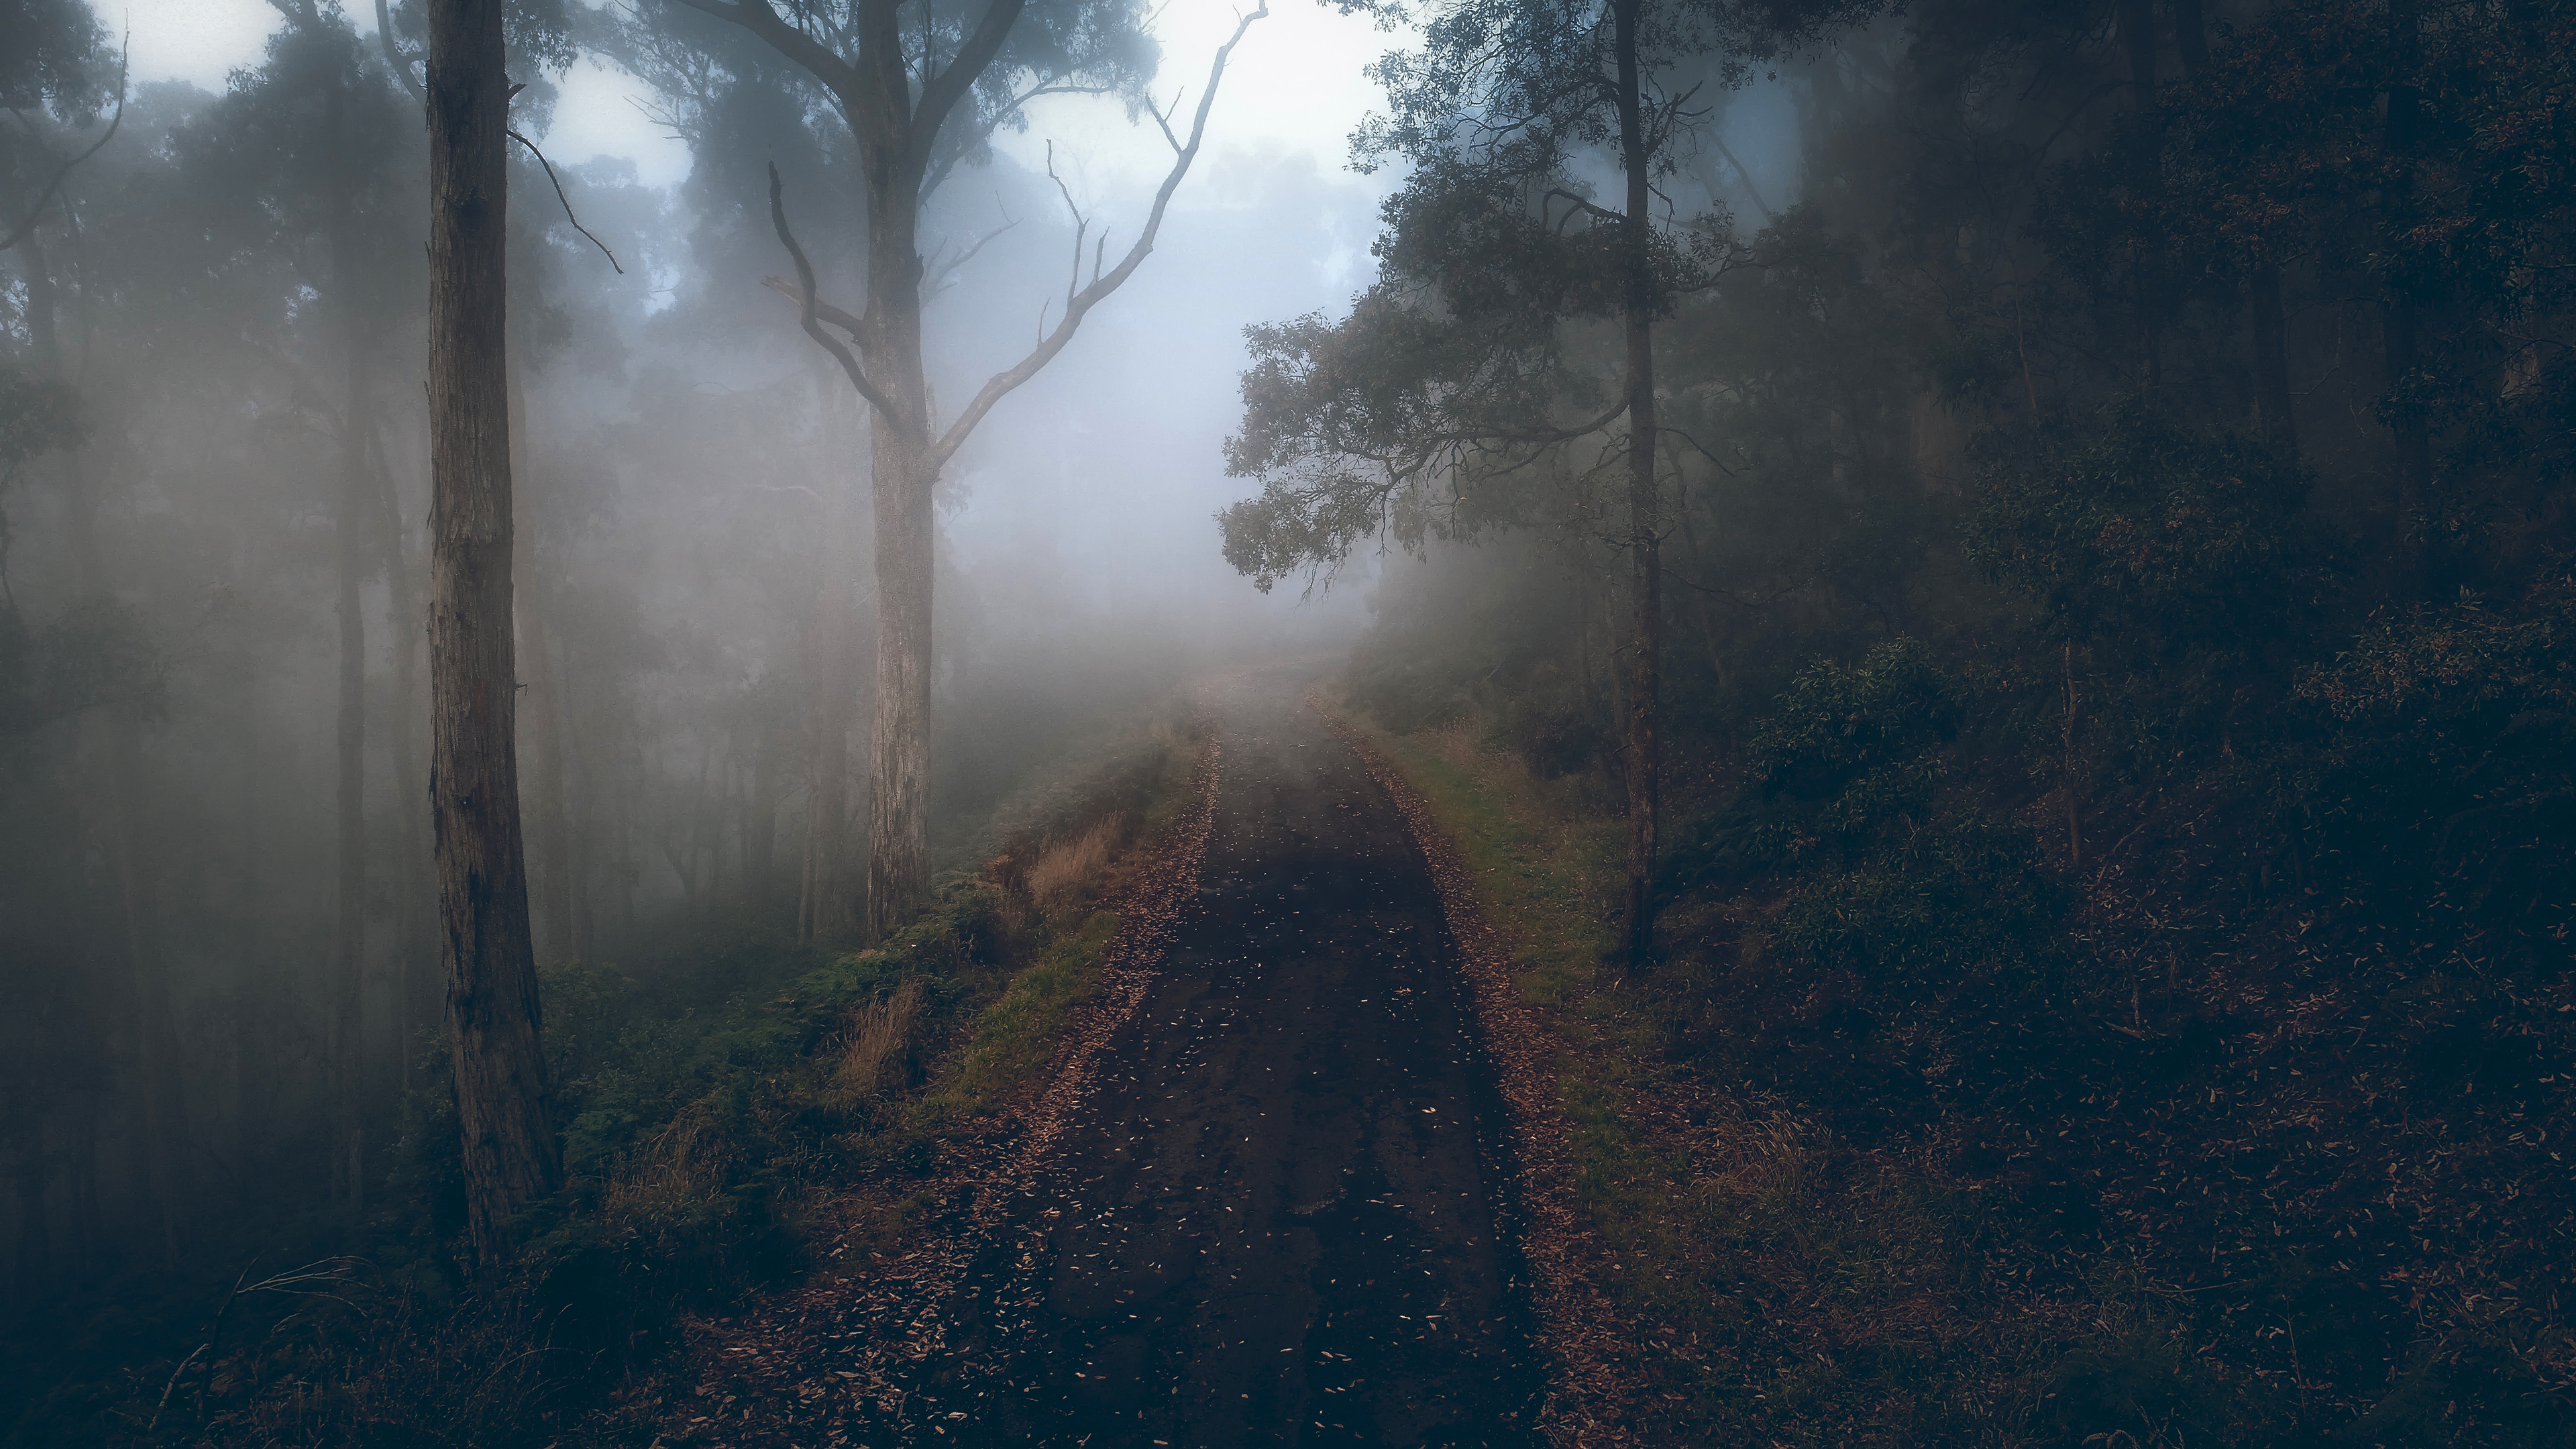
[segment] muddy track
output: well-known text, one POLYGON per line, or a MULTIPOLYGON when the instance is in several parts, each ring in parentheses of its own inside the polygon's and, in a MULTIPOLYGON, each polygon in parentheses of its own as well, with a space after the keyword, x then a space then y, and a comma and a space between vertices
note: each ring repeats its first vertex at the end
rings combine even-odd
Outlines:
POLYGON ((1547 1375, 1533 1344, 1530 1281, 1520 1253, 1511 1109, 1497 1090, 1440 888, 1397 801, 1302 698, 1296 673, 1232 675, 1205 691, 1222 743, 1197 841, 1163 853, 1136 889, 1161 895, 1123 929, 1102 989, 1018 1132, 949 1172, 953 1208, 934 1248, 815 1285, 704 1344, 712 1399, 738 1398, 691 1437, 735 1444, 911 1443, 1117 1445, 1537 1445, 1547 1375))

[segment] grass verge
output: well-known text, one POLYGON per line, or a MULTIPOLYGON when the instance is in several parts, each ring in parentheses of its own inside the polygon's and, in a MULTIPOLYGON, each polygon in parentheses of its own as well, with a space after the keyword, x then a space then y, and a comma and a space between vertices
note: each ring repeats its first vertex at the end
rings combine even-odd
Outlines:
POLYGON ((260 1262, 198 1308, 167 1308, 162 1357, 128 1362, 113 1381, 63 1382, 11 1441, 166 1445, 645 1445, 662 1434, 686 1385, 698 1324, 727 1321, 761 1299, 831 1273, 845 1256, 897 1252, 941 1212, 942 1172, 979 1138, 1009 1131, 1009 1109, 1046 1070, 1070 1015, 1094 992, 1120 917, 1097 906, 1117 894, 1122 857, 1186 810, 1205 739, 1167 727, 1022 818, 994 871, 949 879, 924 919, 873 949, 835 955, 745 933, 720 938, 694 969, 643 979, 603 966, 551 967, 543 976, 549 1050, 568 1184, 521 1223, 523 1248, 507 1272, 475 1276, 456 1255, 463 1210, 441 1047, 423 1055, 424 1084, 410 1095, 391 1199, 360 1228, 260 1262), (1032 869, 1049 887, 1042 900, 1026 889, 1032 869))
POLYGON ((2051 1440, 2052 1373, 2071 1341, 2111 1334, 2174 1346, 2155 1318, 2123 1310, 2115 1294, 2082 1296, 2100 1327, 2084 1331, 2073 1303, 2042 1290, 2040 1266, 2013 1234, 2014 1218, 1942 1170, 1938 1150, 1864 1151, 1848 1145, 1774 1096, 1703 1079, 1680 1052, 1676 1003, 1657 982, 1620 983, 1598 969, 1615 924, 1621 826, 1585 806, 1576 781, 1535 779, 1517 755, 1481 748, 1478 734, 1456 724, 1397 736, 1325 694, 1317 702, 1419 796, 1424 814, 1458 867, 1443 889, 1462 889, 1498 936, 1555 1100, 1529 1122, 1565 1140, 1524 1144, 1525 1172, 1555 1176, 1576 1217, 1572 1291, 1607 1308, 1551 1312, 1563 1374, 1554 1409, 1558 1437, 1585 1442, 1814 1444, 2033 1443, 2051 1440))

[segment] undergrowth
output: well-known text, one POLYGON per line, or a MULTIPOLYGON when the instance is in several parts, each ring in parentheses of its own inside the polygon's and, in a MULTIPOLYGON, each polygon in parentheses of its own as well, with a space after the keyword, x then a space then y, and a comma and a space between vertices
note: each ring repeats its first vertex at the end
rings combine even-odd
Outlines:
MULTIPOLYGON (((1599 1236, 1649 1442, 2173 1446, 2213 1444, 2539 1445, 2567 1443, 2557 1300, 2565 1177, 2540 1146, 2559 1002, 2551 977, 2461 957, 2380 977, 2318 971, 2324 936, 2401 931, 2356 881, 2337 910, 2309 894, 2295 913, 2241 913, 2214 931, 2187 872, 2070 871, 1976 768, 1946 681, 1900 647, 1803 675, 1747 739, 1735 776, 1689 801, 1669 864, 1662 960, 1638 972, 1603 965, 1617 919, 1621 826, 1598 784, 1547 776, 1504 728, 1461 714, 1398 733, 1359 708, 1347 712, 1427 799, 1473 876, 1482 908, 1513 946, 1521 993, 1554 1029, 1576 1191, 1599 1236)), ((2376 702, 2348 679, 2441 678, 2436 650, 2487 642, 2465 626, 2386 666, 2361 654, 2312 688, 2350 716, 2376 702)), ((2318 777, 2367 745, 2316 754, 2318 777)))
POLYGON ((693 1315, 719 1317, 859 1243, 881 1243, 910 1229, 925 1206, 914 1189, 955 1139, 980 1132, 1047 1065, 1068 1012, 1088 994, 1119 918, 1096 907, 1120 852, 1168 823, 1186 803, 1198 742, 1162 728, 1151 739, 1025 810, 987 873, 950 879, 925 917, 873 949, 832 954, 744 931, 718 935, 696 962, 640 976, 588 963, 543 971, 545 1038, 568 1184, 518 1223, 520 1248, 506 1270, 474 1274, 462 1258, 463 1199, 443 1042, 425 1042, 406 1103, 389 1199, 366 1220, 296 1224, 225 1282, 198 1277, 99 1333, 158 1339, 165 1352, 124 1356, 110 1375, 64 1374, 19 1415, 6 1443, 485 1446, 646 1444, 652 1437, 648 1384, 693 1315))

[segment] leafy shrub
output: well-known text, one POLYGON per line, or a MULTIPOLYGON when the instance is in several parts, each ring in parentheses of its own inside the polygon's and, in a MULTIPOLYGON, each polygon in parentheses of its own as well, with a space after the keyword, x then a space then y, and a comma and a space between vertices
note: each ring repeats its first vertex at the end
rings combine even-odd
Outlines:
POLYGON ((2562 887, 2576 853, 2576 572, 2563 563, 2547 572, 2519 598, 2497 606, 2465 595, 2449 607, 2381 620, 2333 663, 2303 675, 2296 692, 2319 726, 2313 743, 2290 752, 2282 780, 2284 805, 2314 822, 2325 850, 2409 895, 2442 896, 2474 912, 2494 901, 2508 920, 2545 910, 2561 918, 2572 908, 2562 887))
POLYGON ((2305 472, 2257 443, 2230 433, 2183 428, 2133 401, 2109 406, 2094 434, 1992 457, 1983 471, 1984 495, 1968 529, 1969 558, 2007 591, 2037 605, 2052 631, 2080 642, 2116 640, 2146 661, 2169 661, 2198 650, 2234 654, 2278 636, 2320 574, 2316 552, 2297 516, 2310 488, 2305 472))
POLYGON ((1668 879, 1676 889, 1692 889, 1751 871, 1788 867, 1816 858, 1846 859, 1891 825, 1909 832, 1943 777, 1940 749, 1955 733, 1964 708, 1961 692, 1918 641, 1901 638, 1879 645, 1854 666, 1821 659, 1801 672, 1748 743, 1749 784, 1728 807, 1683 829, 1668 879))
POLYGON ((2059 888, 2041 869, 2029 830, 1984 814, 1968 813, 1884 847, 1853 868, 1821 874, 1797 886, 1775 922, 1775 939, 1816 968, 1853 972, 1877 994, 1911 1002, 1963 994, 1983 1000, 2027 996, 2053 984, 2060 960, 2053 934, 2061 911, 2059 888))

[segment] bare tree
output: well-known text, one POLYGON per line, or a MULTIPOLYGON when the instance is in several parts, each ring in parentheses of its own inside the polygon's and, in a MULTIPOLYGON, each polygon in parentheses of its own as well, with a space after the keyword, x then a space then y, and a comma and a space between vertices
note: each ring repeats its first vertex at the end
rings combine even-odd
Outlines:
MULTIPOLYGON (((1004 57, 1027 0, 992 0, 972 26, 961 26, 943 67, 929 42, 934 26, 907 27, 899 0, 861 0, 847 7, 797 5, 784 14, 767 0, 680 0, 691 8, 741 27, 816 80, 852 133, 866 202, 865 302, 859 315, 826 305, 817 295, 814 271, 790 230, 780 181, 771 168, 772 220, 798 271, 794 289, 804 330, 832 356, 871 408, 877 601, 866 933, 878 938, 914 915, 928 895, 929 722, 932 671, 933 493, 939 472, 999 399, 1035 376, 1069 342, 1090 310, 1126 282, 1150 252, 1170 199, 1195 159, 1227 57, 1267 6, 1241 17, 1232 37, 1218 50, 1186 140, 1170 124, 1179 107, 1151 109, 1175 156, 1140 234, 1116 266, 1105 266, 1105 244, 1094 243, 1086 285, 1080 251, 1090 227, 1078 217, 1076 268, 1057 323, 1019 364, 992 377, 943 432, 936 427, 924 370, 922 317, 926 278, 919 237, 922 204, 960 152, 942 133, 1004 57)), ((988 125, 1043 90, 1076 88, 1058 79, 1009 97, 986 119, 988 125)))
POLYGON ((431 179, 429 389, 433 486, 430 630, 433 813, 453 1076, 471 1233, 478 1256, 488 1262, 502 1255, 510 1217, 561 1182, 561 1163, 552 1128, 521 834, 514 740, 516 680, 511 579, 512 538, 506 297, 506 161, 508 97, 501 0, 432 0, 426 87, 431 179))

